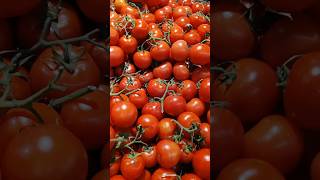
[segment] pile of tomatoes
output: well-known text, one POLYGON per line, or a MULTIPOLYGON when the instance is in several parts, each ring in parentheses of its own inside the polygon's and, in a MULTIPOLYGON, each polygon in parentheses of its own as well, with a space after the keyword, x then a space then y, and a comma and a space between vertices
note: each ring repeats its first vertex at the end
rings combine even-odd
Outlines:
POLYGON ((215 4, 214 18, 213 22, 214 26, 212 37, 214 42, 213 89, 213 98, 214 102, 213 109, 213 153, 215 177, 219 180, 257 179, 262 180, 298 180, 305 179, 320 180, 320 145, 318 140, 320 133, 320 16, 320 2, 315 0, 295 1, 267 0, 218 0, 215 4))
POLYGON ((47 1, 35 0, 12 0, 8 1, 0 0, 0 175, 0 179, 11 180, 106 180, 107 172, 104 165, 106 161, 107 115, 107 98, 106 73, 107 66, 106 33, 106 12, 107 2, 103 0, 90 1, 84 0, 51 0, 47 1))
POLYGON ((135 0, 129 1, 115 0, 111 2, 110 13, 110 144, 109 149, 111 158, 108 166, 111 180, 133 179, 146 180, 181 179, 185 180, 198 179, 210 180, 210 111, 209 107, 210 101, 210 5, 208 1, 194 0, 135 0))

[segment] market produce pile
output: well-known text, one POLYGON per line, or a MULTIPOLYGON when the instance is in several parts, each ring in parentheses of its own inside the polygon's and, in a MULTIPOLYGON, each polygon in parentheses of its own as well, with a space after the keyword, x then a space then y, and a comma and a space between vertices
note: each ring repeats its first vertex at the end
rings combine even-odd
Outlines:
POLYGON ((109 167, 111 180, 122 179, 151 179, 155 180, 166 179, 199 179, 210 180, 210 112, 209 108, 210 98, 210 5, 208 1, 186 0, 134 0, 130 1, 120 0, 113 0, 110 7, 110 148, 111 157, 109 167))
POLYGON ((213 52, 214 63, 212 68, 214 72, 213 83, 213 125, 213 168, 216 180, 230 180, 245 179, 274 180, 305 180, 309 179, 320 180, 320 130, 320 12, 320 1, 314 0, 293 0, 289 1, 283 0, 217 0, 214 6, 213 21, 214 27, 212 35, 214 45, 213 52))
POLYGON ((90 1, 84 0, 51 0, 47 1, 35 0, 0 0, 0 173, 0 179, 11 180, 103 180, 107 179, 106 160, 107 116, 107 80, 106 75, 107 71, 106 28, 106 12, 107 2, 103 0, 90 1))

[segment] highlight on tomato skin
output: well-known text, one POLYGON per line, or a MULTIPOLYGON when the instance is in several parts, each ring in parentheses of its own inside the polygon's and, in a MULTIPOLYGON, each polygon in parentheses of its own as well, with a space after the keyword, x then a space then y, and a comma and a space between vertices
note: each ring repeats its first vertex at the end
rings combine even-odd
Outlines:
POLYGON ((107 171, 108 151, 106 142, 108 129, 107 124, 108 85, 107 74, 108 63, 107 58, 107 33, 105 28, 107 3, 105 0, 97 1, 66 0, 50 0, 46 1, 34 0, 18 0, 8 1, 0 0, 0 7, 0 122, 0 179, 31 180, 67 180, 71 179, 80 180, 86 180, 91 179, 98 180, 107 178, 107 171))
MULTIPOLYGON (((214 42, 213 51, 214 61, 210 68, 213 72, 211 97, 213 98, 212 110, 206 114, 212 116, 213 130, 213 163, 214 179, 222 180, 239 179, 243 178, 265 180, 273 179, 282 180, 319 179, 319 150, 320 145, 318 141, 320 126, 319 116, 320 108, 320 86, 320 65, 319 38, 320 29, 319 2, 315 0, 280 0, 246 0, 242 1, 232 0, 217 0, 214 4, 212 37, 214 42)), ((201 76, 207 73, 205 67, 197 70, 201 76)), ((206 25, 199 25, 202 35, 206 30, 206 25)), ((202 124, 202 131, 205 135, 206 124, 202 124)), ((195 113, 201 112, 199 108, 193 108, 195 113)), ((201 95, 199 100, 204 100, 206 96, 201 95)), ((206 81, 202 82, 198 84, 201 88, 206 81)), ((199 79, 198 74, 191 79, 199 79)), ((194 98, 192 104, 186 103, 190 106, 196 102, 194 98)), ((198 8, 199 4, 193 7, 198 8)), ((181 19, 178 23, 182 23, 181 19)))
POLYGON ((210 1, 186 0, 112 0, 110 8, 110 73, 110 123, 111 161, 108 165, 110 173, 110 179, 150 179, 154 180, 169 179, 202 179, 207 180, 211 179, 210 156, 210 97, 210 32, 211 19, 210 8, 210 1))

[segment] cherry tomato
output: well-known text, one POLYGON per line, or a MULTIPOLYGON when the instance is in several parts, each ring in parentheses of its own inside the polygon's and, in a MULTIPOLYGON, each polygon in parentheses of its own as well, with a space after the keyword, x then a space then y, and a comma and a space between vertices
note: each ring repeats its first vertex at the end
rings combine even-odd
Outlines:
POLYGON ((194 98, 197 92, 197 88, 196 85, 193 81, 189 80, 183 80, 181 84, 178 90, 178 91, 187 101, 193 98, 193 96, 194 98))
POLYGON ((190 49, 190 59, 193 64, 202 65, 210 64, 210 47, 208 45, 199 43, 198 44, 192 45, 192 47, 190 49))
POLYGON ((149 102, 143 106, 142 110, 142 114, 149 114, 154 115, 157 119, 161 119, 163 118, 163 114, 161 110, 161 106, 160 102, 149 102))
POLYGON ((156 147, 154 146, 150 147, 149 149, 145 150, 142 151, 141 155, 143 158, 145 162, 145 167, 148 168, 154 167, 157 163, 157 154, 156 147))
POLYGON ((170 95, 166 97, 164 101, 164 111, 168 114, 172 116, 176 117, 180 114, 185 111, 186 107, 186 101, 182 96, 178 95, 170 95))
POLYGON ((144 172, 145 164, 143 157, 140 155, 126 154, 122 157, 121 162, 120 170, 125 179, 136 179, 141 176, 144 172))
POLYGON ((143 70, 148 68, 151 65, 152 61, 151 55, 149 51, 142 50, 144 51, 138 51, 134 53, 133 58, 134 63, 138 68, 143 70))
POLYGON ((153 97, 162 97, 165 92, 166 88, 167 85, 163 82, 164 81, 158 78, 157 79, 153 79, 149 81, 147 89, 148 94, 153 97))
POLYGON ((124 58, 125 58, 124 52, 120 47, 116 46, 110 46, 110 66, 112 67, 116 67, 120 65, 124 62, 124 58))
POLYGON ((178 40, 174 42, 171 47, 171 52, 170 57, 176 61, 181 62, 182 62, 186 61, 189 56, 189 50, 187 42, 184 40, 178 40))
POLYGON ((171 62, 167 61, 162 63, 161 64, 153 69, 153 76, 156 78, 165 79, 169 79, 171 77, 173 70, 173 68, 171 62))
POLYGON ((158 134, 158 129, 159 131, 158 125, 159 121, 158 120, 154 115, 148 114, 142 114, 137 120, 137 125, 141 125, 141 126, 144 130, 142 137, 144 140, 148 141, 152 139, 158 134))
POLYGON ((180 147, 174 142, 170 140, 165 140, 165 139, 159 141, 156 146, 157 156, 157 161, 161 167, 166 168, 171 168, 176 165, 179 162, 181 153, 180 151, 180 147), (168 153, 169 152, 171 153, 168 153))
POLYGON ((200 117, 204 114, 205 109, 205 105, 203 101, 202 101, 198 98, 192 98, 186 105, 186 111, 192 112, 196 114, 199 118, 200 117))
POLYGON ((186 64, 181 62, 177 62, 173 67, 173 74, 175 78, 175 79, 179 80, 183 80, 181 81, 189 79, 190 73, 188 68, 186 64))
POLYGON ((127 128, 133 125, 135 122, 137 118, 138 114, 136 106, 132 103, 130 102, 122 101, 113 105, 110 112, 110 119, 112 124, 117 127, 123 128, 127 128))
POLYGON ((177 175, 173 170, 164 168, 158 168, 158 169, 154 171, 151 177, 152 180, 175 180, 177 179, 177 175))
POLYGON ((195 173, 200 177, 204 179, 210 179, 210 149, 206 148, 204 148, 195 152, 192 161, 192 165, 195 173))
POLYGON ((156 60, 157 61, 163 61, 167 60, 170 54, 170 46, 164 41, 158 41, 156 46, 153 46, 150 51, 152 59, 156 60))
POLYGON ((174 134, 176 128, 176 124, 172 121, 173 120, 169 118, 165 118, 159 121, 159 135, 160 139, 170 139, 174 134))
POLYGON ((127 36, 123 35, 125 36, 120 37, 119 41, 119 45, 126 54, 131 54, 135 52, 136 51, 138 42, 137 41, 135 37, 128 35, 130 36, 127 36))

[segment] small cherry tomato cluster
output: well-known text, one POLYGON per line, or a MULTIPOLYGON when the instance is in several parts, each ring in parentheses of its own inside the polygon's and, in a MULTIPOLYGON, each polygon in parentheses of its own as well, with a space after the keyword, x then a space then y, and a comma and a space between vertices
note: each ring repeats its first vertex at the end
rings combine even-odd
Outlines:
POLYGON ((262 180, 298 180, 305 179, 320 180, 320 144, 317 140, 320 134, 320 28, 320 1, 312 0, 303 1, 299 0, 286 1, 276 0, 262 0, 258 1, 250 0, 239 1, 235 0, 217 0, 215 4, 214 18, 213 23, 214 63, 212 68, 214 72, 213 83, 213 139, 213 154, 215 179, 222 180, 257 179, 262 180))
POLYGON ((0 0, 0 165, 0 179, 13 180, 107 180, 107 170, 103 165, 106 158, 107 118, 107 68, 106 25, 107 16, 105 11, 108 3, 104 0, 89 1, 85 0, 14 0, 6 1, 0 0))
POLYGON ((210 62, 210 1, 194 0, 112 0, 110 10, 110 148, 111 158, 109 164, 105 164, 109 169, 110 180, 128 179, 148 180, 179 179, 185 180, 196 179, 210 180, 210 62))

